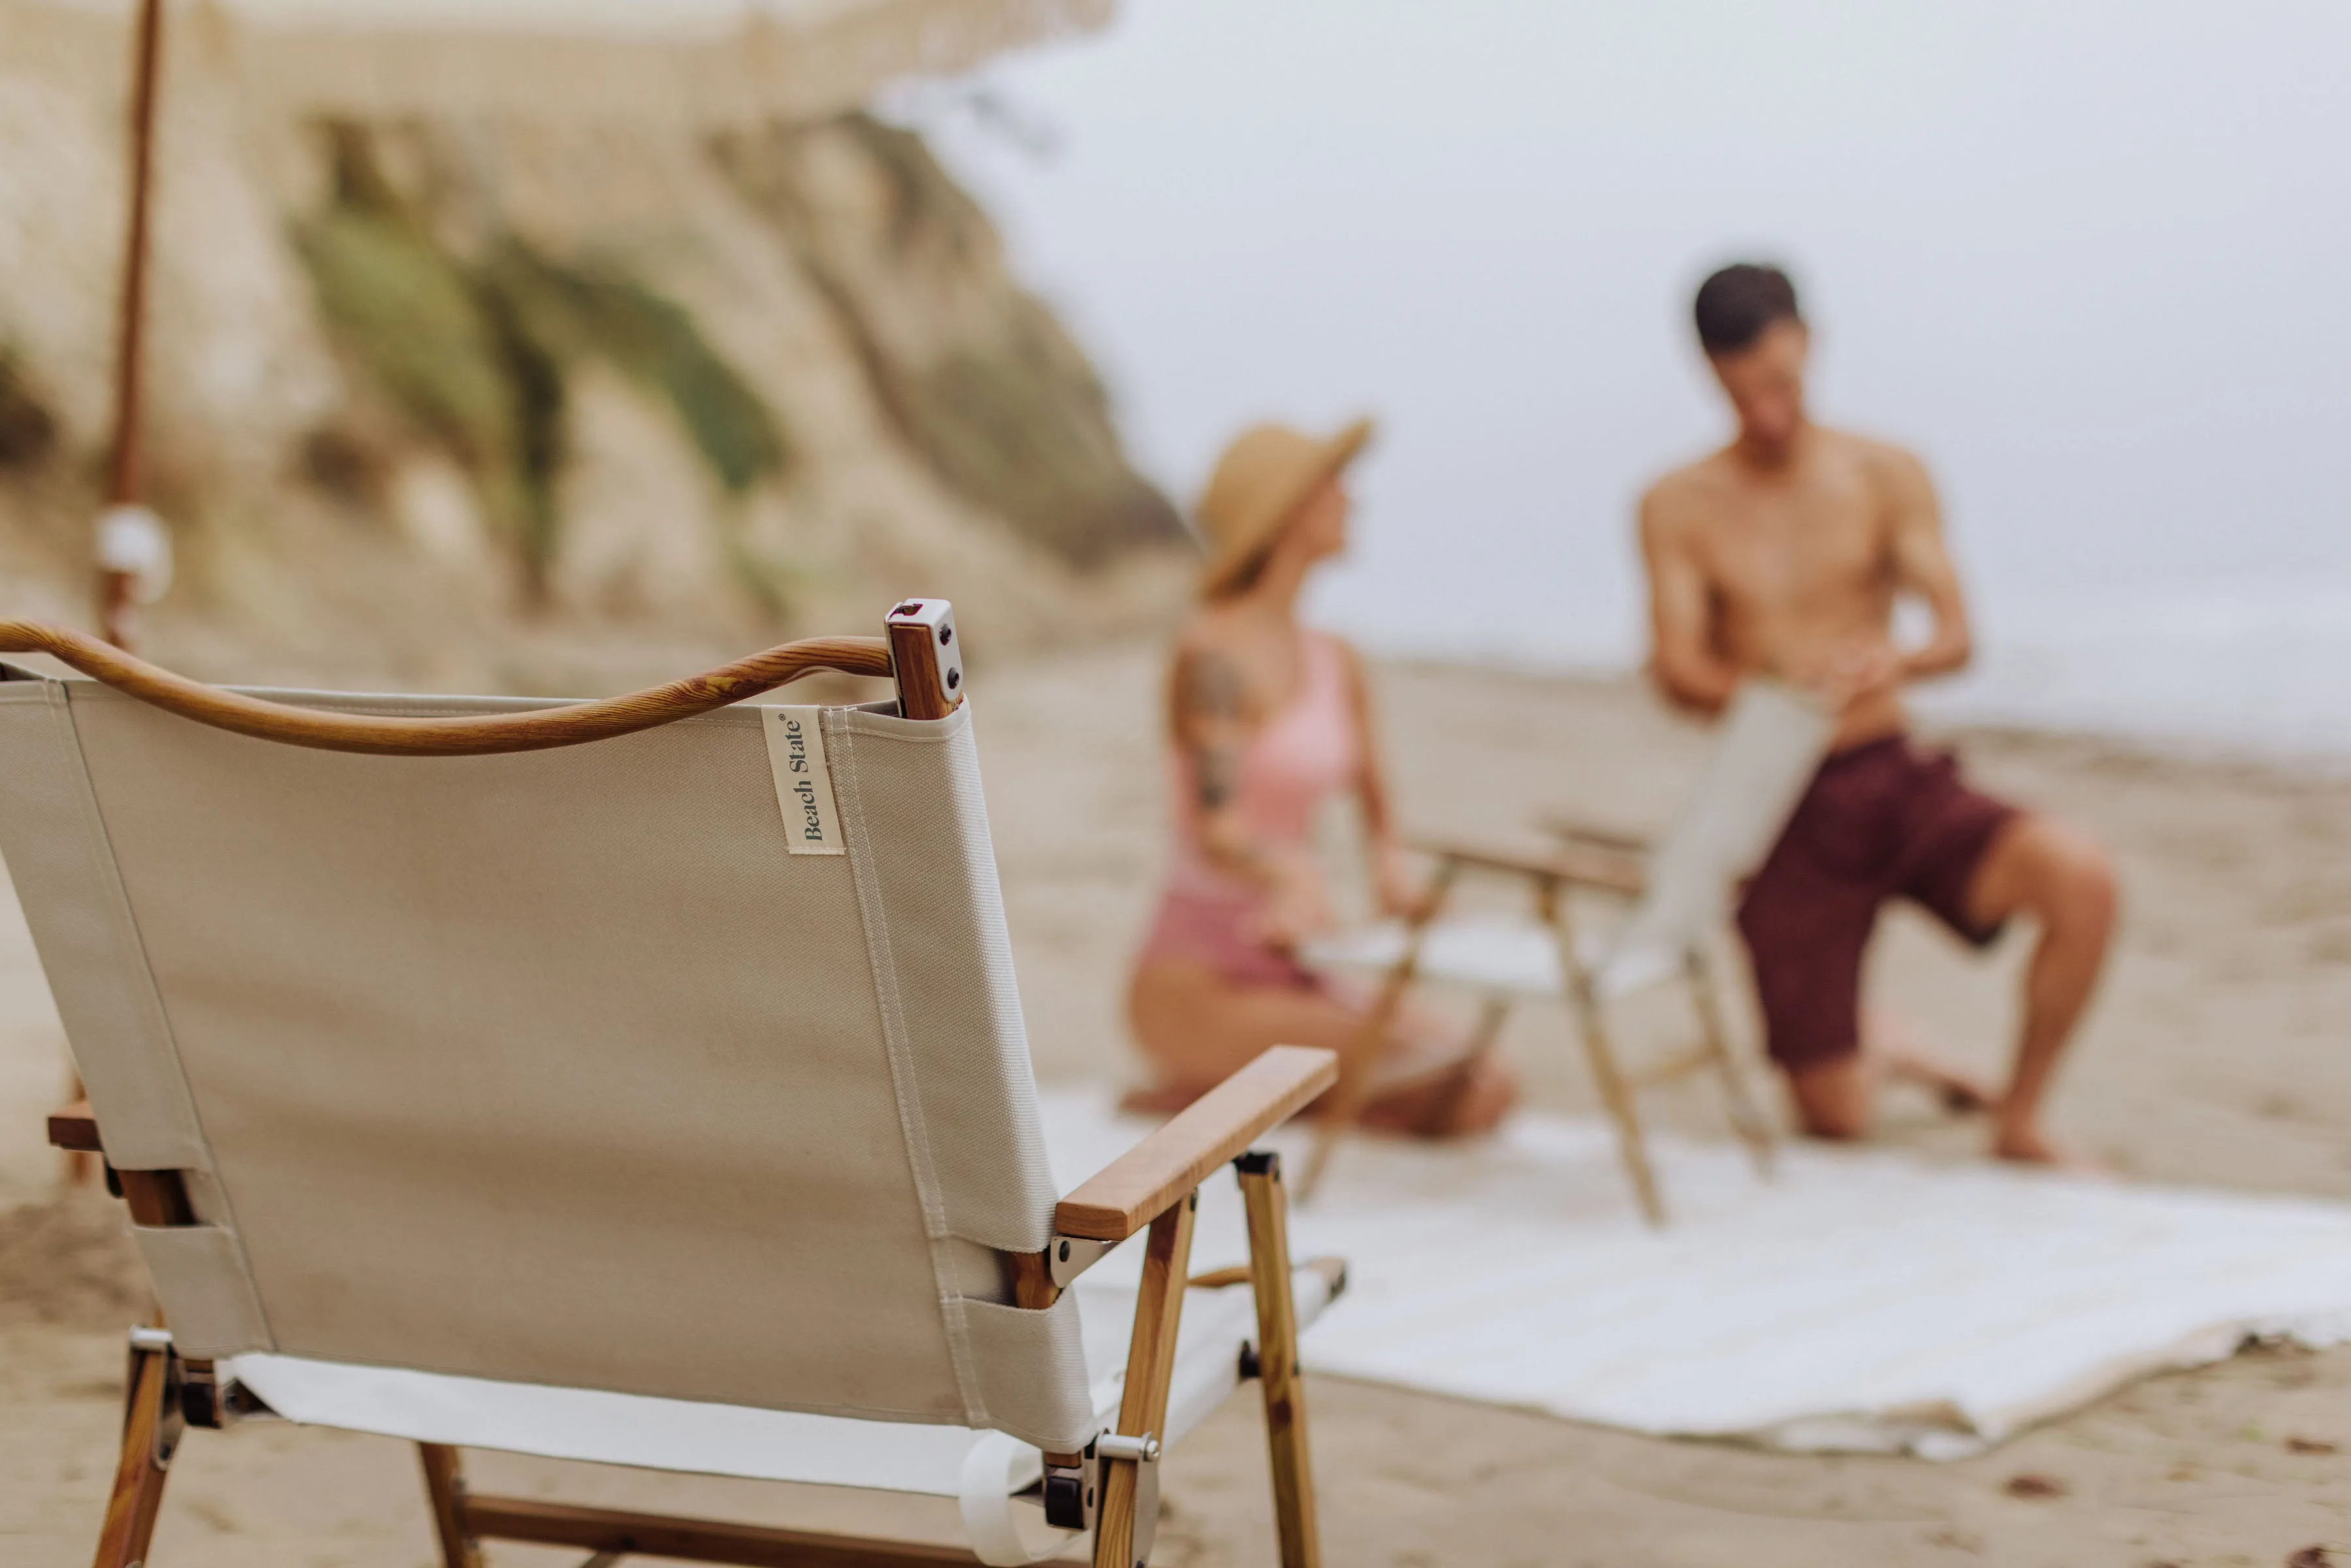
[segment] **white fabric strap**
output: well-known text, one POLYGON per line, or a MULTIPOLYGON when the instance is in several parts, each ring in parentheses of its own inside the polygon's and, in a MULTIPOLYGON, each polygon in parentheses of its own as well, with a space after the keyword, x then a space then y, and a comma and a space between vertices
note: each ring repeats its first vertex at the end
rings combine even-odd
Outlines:
POLYGON ((1079 1533, 1042 1526, 1024 1536, 1019 1517, 1025 1506, 1013 1500, 1014 1495, 1041 1478, 1040 1451, 1000 1433, 987 1433, 974 1444, 965 1458, 958 1502, 961 1518, 975 1555, 992 1568, 1018 1568, 1056 1556, 1079 1533))

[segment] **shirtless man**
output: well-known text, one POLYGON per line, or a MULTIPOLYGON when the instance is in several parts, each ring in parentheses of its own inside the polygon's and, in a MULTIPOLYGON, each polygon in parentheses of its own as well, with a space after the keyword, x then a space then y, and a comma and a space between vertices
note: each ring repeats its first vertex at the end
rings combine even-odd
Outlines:
POLYGON ((1777 844, 1745 891, 1738 917, 1756 973, 1771 1056, 1785 1073, 1801 1125, 1813 1136, 1850 1140, 1865 1133, 1878 1069, 1910 1071, 1964 1099, 1963 1081, 1863 1045, 1859 994, 1863 955, 1880 907, 1891 897, 1914 899, 1970 944, 1987 945, 2012 915, 2032 916, 2041 934, 2024 984, 2022 1030, 2006 1089, 1986 1096, 1997 1155, 2032 1162, 2056 1158, 2040 1119, 2052 1073, 2101 971, 2116 912, 2115 880, 2105 852, 2074 831, 1969 789, 1949 756, 1918 749, 1907 737, 1902 687, 1961 669, 1970 658, 1970 634, 1958 575, 1945 546, 1935 492, 1920 461, 1900 447, 1812 423, 1803 407, 1808 335, 1791 281, 1776 268, 1740 264, 1715 273, 1698 290, 1694 312, 1700 342, 1738 420, 1728 446, 1660 479, 1642 499, 1639 526, 1651 591, 1655 681, 1677 707, 1717 715, 1748 674, 1775 674, 1823 694, 1840 716, 1833 748, 1777 844), (1893 606, 1904 593, 1920 597, 1933 613, 1934 633, 1920 646, 1903 650, 1892 640, 1893 606))

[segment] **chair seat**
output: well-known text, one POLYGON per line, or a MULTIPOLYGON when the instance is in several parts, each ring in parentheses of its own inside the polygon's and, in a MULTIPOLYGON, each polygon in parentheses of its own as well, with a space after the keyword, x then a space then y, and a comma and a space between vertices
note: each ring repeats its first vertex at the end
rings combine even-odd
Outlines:
MULTIPOLYGON (((1008 1437, 959 1427, 887 1423, 531 1385, 253 1354, 229 1363, 237 1379, 289 1420, 414 1440, 664 1470, 934 1494, 1000 1508, 1005 1498, 1040 1479, 1039 1451, 1008 1437), (975 1449, 999 1449, 1006 1483, 991 1500, 972 1496, 975 1449)), ((1257 1333, 1253 1295, 1245 1285, 1186 1293, 1165 1440, 1171 1443, 1213 1413, 1239 1385, 1239 1351, 1257 1333)), ((1115 1423, 1136 1292, 1129 1287, 1080 1283, 1077 1290, 1095 1408, 1106 1424, 1115 1423)), ((1301 1267, 1292 1275, 1299 1325, 1313 1322, 1332 1298, 1324 1275, 1301 1267)))
MULTIPOLYGON (((1426 929, 1417 969, 1423 978, 1524 996, 1558 997, 1564 993, 1555 935, 1549 927, 1531 921, 1473 916, 1435 921, 1426 929)), ((1403 956, 1409 934, 1401 923, 1388 922, 1309 942, 1302 954, 1310 966, 1380 974, 1391 969, 1403 956)), ((1678 974, 1681 959, 1662 949, 1640 948, 1618 953, 1611 944, 1587 940, 1578 949, 1604 999, 1628 995, 1678 974)))

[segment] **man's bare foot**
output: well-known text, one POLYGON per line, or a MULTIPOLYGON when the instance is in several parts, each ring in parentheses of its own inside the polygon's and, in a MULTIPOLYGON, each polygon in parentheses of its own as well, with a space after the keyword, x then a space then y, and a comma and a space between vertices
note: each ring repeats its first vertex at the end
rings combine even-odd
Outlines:
POLYGON ((2051 1142, 2034 1121, 2012 1123, 2002 1120, 1996 1127, 1991 1150, 1996 1158, 2020 1164, 2033 1165, 2077 1175, 2110 1176, 2114 1173, 2095 1161, 2051 1142))
POLYGON ((1993 1109, 1999 1095, 1989 1085, 1941 1062, 1924 1048, 1920 1036, 1901 1014, 1873 1007, 1865 1012, 1863 1028, 1867 1051, 1887 1081, 1914 1083, 1933 1094, 1947 1113, 1955 1115, 1980 1113, 1993 1109))
POLYGON ((1881 1062, 1889 1079, 1915 1083, 1931 1092, 1947 1113, 1957 1116, 1983 1113, 1995 1108, 1997 1094, 1987 1083, 1929 1058, 1896 1052, 1887 1052, 1881 1055, 1881 1062))

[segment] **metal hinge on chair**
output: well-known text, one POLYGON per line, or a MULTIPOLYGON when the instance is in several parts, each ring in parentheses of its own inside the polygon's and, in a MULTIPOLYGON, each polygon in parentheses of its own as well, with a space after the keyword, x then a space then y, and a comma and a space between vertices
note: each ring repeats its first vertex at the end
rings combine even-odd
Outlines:
POLYGON ((217 1430, 245 1420, 275 1417, 277 1414, 246 1385, 221 1371, 214 1361, 183 1361, 180 1403, 187 1426, 217 1430))
POLYGON ((1151 1432, 1133 1437, 1106 1432, 1092 1447, 1099 1467, 1113 1462, 1133 1463, 1135 1474, 1131 1555, 1137 1568, 1146 1563, 1155 1540, 1159 1516, 1159 1464, 1162 1445, 1151 1432))
POLYGON ((1114 1249, 1121 1243, 1061 1236, 1051 1238, 1047 1249, 1050 1275, 1056 1288, 1066 1290, 1077 1278, 1114 1249))
POLYGON ((246 1419, 273 1417, 277 1414, 244 1385, 221 1373, 215 1361, 182 1358, 168 1329, 142 1325, 130 1330, 131 1387, 135 1389, 140 1361, 145 1354, 165 1357, 165 1384, 157 1446, 157 1469, 165 1469, 186 1427, 218 1429, 246 1419))
POLYGON ((1155 1536, 1159 1510, 1159 1463, 1163 1447, 1154 1433, 1132 1436, 1105 1431, 1087 1445, 1078 1467, 1047 1466, 1041 1491, 1048 1523, 1057 1529, 1082 1531, 1095 1527, 1104 1465, 1113 1462, 1133 1463, 1135 1472, 1133 1552, 1136 1563, 1145 1563, 1155 1536))

